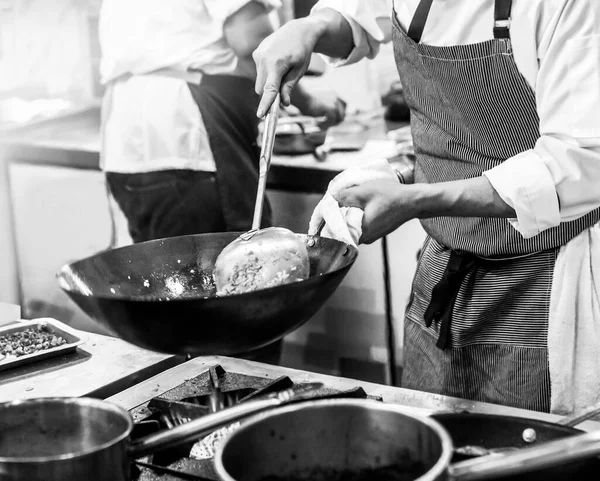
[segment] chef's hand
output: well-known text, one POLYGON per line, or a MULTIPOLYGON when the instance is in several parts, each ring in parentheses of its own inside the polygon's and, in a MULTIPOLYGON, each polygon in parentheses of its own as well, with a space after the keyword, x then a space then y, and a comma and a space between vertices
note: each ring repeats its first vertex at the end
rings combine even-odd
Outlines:
POLYGON ((360 185, 341 190, 333 196, 341 207, 357 208, 363 210, 362 227, 362 233, 359 243, 370 244, 392 232, 406 222, 417 216, 416 206, 409 192, 411 186, 406 186, 393 179, 380 179, 368 181, 360 185))
POLYGON ((340 207, 336 199, 340 194, 354 187, 360 186, 371 181, 384 181, 399 184, 398 178, 393 168, 384 158, 359 166, 351 167, 338 174, 329 184, 326 194, 316 207, 310 219, 308 234, 315 235, 322 221, 327 222, 321 235, 352 245, 357 245, 362 233, 363 212, 360 208, 344 206, 340 207))
POLYGON ((257 117, 263 117, 273 102, 278 92, 281 92, 281 101, 284 106, 289 106, 291 102, 291 92, 306 71, 310 63, 312 53, 318 38, 312 27, 302 20, 288 22, 264 40, 254 52, 253 56, 257 69, 257 76, 255 85, 256 93, 262 96, 257 113, 257 117))

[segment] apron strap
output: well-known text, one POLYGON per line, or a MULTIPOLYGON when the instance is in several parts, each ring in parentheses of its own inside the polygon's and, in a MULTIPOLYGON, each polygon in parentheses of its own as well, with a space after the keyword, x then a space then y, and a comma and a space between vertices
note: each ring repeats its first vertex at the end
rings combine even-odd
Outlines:
POLYGON ((430 303, 425 312, 424 317, 425 323, 427 327, 431 326, 434 320, 440 320, 440 330, 437 347, 443 350, 446 347, 449 337, 452 312, 457 295, 463 281, 467 274, 476 263, 476 257, 468 253, 451 251, 447 266, 440 280, 433 289, 430 303))
POLYGON ((506 39, 510 38, 509 29, 510 31, 511 18, 512 0, 495 0, 494 24, 494 28, 493 30, 494 38, 499 39, 506 39))
MULTIPOLYGON (((509 35, 511 20, 512 0, 496 0, 494 11, 494 28, 493 30, 494 38, 499 39, 503 38, 505 39, 510 38, 510 33, 509 35)), ((416 43, 420 43, 425 26, 432 6, 433 0, 421 0, 417 8, 414 16, 411 22, 407 35, 416 43)), ((393 14, 396 14, 394 9, 393 14)))
MULTIPOLYGON (((421 0, 417 8, 414 16, 411 22, 407 35, 416 43, 420 43, 421 38, 429 15, 433 0, 421 0)), ((394 13, 395 16, 395 10, 394 13)))

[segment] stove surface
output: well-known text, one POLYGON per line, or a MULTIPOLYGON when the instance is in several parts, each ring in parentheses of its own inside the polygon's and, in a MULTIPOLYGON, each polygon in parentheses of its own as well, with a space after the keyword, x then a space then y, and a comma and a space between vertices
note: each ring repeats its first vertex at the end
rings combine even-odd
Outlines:
MULTIPOLYGON (((282 376, 275 379, 227 371, 219 365, 214 365, 207 370, 175 387, 164 392, 130 411, 136 424, 132 435, 134 439, 157 431, 171 428, 197 418, 261 396, 284 390, 293 386, 300 386, 305 383, 295 383, 287 376, 282 376)), ((161 451, 141 460, 135 467, 132 479, 139 481, 167 481, 184 479, 209 480, 219 480, 214 470, 212 456, 219 441, 225 434, 221 429, 197 443, 188 443, 179 447, 161 451)), ((316 391, 300 395, 300 399, 363 398, 382 400, 376 396, 369 396, 362 387, 341 391, 324 386, 316 391)))

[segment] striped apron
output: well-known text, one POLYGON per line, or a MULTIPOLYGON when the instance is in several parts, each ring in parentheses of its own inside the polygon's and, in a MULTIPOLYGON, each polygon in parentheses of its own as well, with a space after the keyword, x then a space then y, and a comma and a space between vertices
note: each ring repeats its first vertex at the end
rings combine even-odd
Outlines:
MULTIPOLYGON (((505 219, 444 217, 423 220, 422 224, 428 235, 422 250, 405 319, 404 387, 445 395, 541 411, 550 410, 550 379, 547 344, 550 297, 554 267, 559 248, 600 220, 600 209, 579 219, 545 231, 531 239, 524 239, 505 219)), ((404 32, 393 13, 393 39, 395 58, 411 114, 411 126, 417 159, 415 182, 432 183, 477 177, 511 157, 533 148, 540 135, 535 93, 518 70, 513 55, 509 32, 512 1, 496 0, 495 10, 494 39, 471 45, 443 47, 424 45, 419 42, 433 0, 423 0, 417 10, 408 32, 404 32)))

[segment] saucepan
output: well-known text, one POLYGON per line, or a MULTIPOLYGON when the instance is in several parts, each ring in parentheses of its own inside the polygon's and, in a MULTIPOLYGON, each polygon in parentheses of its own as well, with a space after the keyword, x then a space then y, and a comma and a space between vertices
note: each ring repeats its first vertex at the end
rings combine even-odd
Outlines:
POLYGON ((223 481, 318 481, 364 480, 427 481, 441 480, 468 481, 488 479, 506 479, 517 474, 532 473, 544 468, 551 468, 579 460, 588 460, 588 471, 570 471, 574 479, 597 479, 598 462, 594 457, 600 455, 600 433, 586 433, 524 449, 451 464, 454 453, 453 441, 445 428, 432 417, 422 417, 410 413, 403 407, 370 400, 337 399, 310 401, 283 407, 254 416, 227 437, 217 450, 215 461, 216 470, 223 481), (594 473, 592 478, 586 477, 590 472, 594 473))
POLYGON ((256 413, 299 399, 305 394, 323 386, 319 383, 307 383, 217 412, 175 427, 132 441, 131 436, 134 425, 129 413, 113 404, 92 398, 46 398, 17 401, 0 404, 0 481, 69 481, 73 480, 98 481, 130 481, 132 460, 152 453, 197 440, 219 428, 256 413))
POLYGON ((560 465, 574 460, 589 459, 600 454, 600 433, 583 434, 506 454, 485 457, 451 465, 454 449, 450 435, 435 419, 412 414, 401 406, 369 400, 345 399, 305 401, 303 395, 321 387, 317 382, 299 386, 217 412, 165 431, 132 441, 133 421, 127 412, 105 401, 83 398, 51 398, 9 402, 0 405, 0 479, 14 481, 55 481, 82 479, 89 481, 125 481, 129 479, 132 460, 171 447, 196 440, 220 427, 242 420, 242 424, 221 443, 215 456, 216 471, 223 481, 327 480, 354 479, 412 481, 497 479, 504 476, 560 465))

